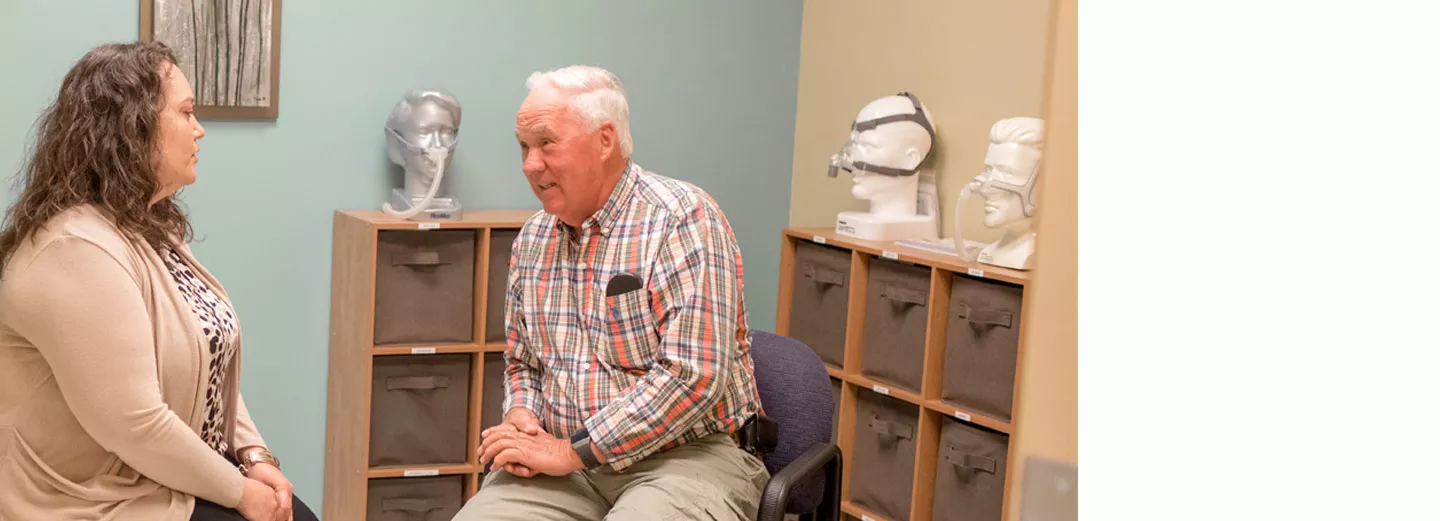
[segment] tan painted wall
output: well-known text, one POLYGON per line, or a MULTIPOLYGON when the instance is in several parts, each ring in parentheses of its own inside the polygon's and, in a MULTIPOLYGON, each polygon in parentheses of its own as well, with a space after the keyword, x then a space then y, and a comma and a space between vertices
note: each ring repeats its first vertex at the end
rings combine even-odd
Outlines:
MULTIPOLYGON (((953 234, 950 216, 958 189, 982 169, 990 125, 1000 119, 1019 115, 1047 118, 1047 142, 1037 200, 1038 261, 1026 297, 1023 373, 1016 404, 1017 430, 1013 438, 1014 482, 1006 519, 1019 520, 1025 459, 1038 457, 1078 462, 1076 250, 1076 0, 918 1, 806 0, 804 7, 790 218, 791 226, 833 227, 838 211, 867 209, 867 203, 850 197, 848 175, 832 179, 825 176, 828 159, 844 142, 857 111, 873 99, 906 90, 916 94, 936 118, 937 145, 926 165, 938 171, 943 236, 953 234)), ((978 227, 978 210, 970 215, 966 228, 978 227)))
POLYGON ((828 160, 846 141, 849 125, 861 108, 874 99, 907 90, 916 95, 936 120, 937 143, 926 165, 936 169, 941 200, 942 235, 951 235, 950 215, 956 195, 963 184, 982 171, 990 126, 1000 119, 1017 116, 1041 117, 1047 38, 1051 0, 869 0, 806 0, 804 5, 790 218, 791 226, 833 227, 837 212, 868 209, 868 203, 850 197, 850 176, 826 177, 828 160))
MULTIPOLYGON (((1024 324, 1022 379, 1019 386, 1016 406, 1017 428, 1012 441, 1016 483, 1023 483, 1024 461, 1031 456, 1078 463, 1077 226, 1078 129, 1077 108, 1077 0, 1056 0, 1049 90, 1046 103, 1047 130, 1049 145, 1039 187, 1037 224, 1038 243, 1035 273, 1027 291, 1022 320, 1024 324)), ((1024 488, 1016 486, 1007 519, 1017 521, 1024 488)))

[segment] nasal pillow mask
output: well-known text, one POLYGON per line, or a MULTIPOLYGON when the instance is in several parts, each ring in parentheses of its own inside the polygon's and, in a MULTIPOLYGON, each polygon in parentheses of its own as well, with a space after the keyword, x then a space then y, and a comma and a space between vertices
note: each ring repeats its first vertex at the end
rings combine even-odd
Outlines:
POLYGON ((446 163, 450 150, 442 147, 430 148, 423 148, 413 144, 406 140, 395 131, 387 126, 386 130, 409 149, 419 152, 436 165, 436 174, 430 184, 429 190, 423 200, 414 203, 410 209, 403 212, 395 210, 389 202, 382 204, 383 211, 388 214, 403 219, 407 219, 426 210, 437 193, 441 185, 446 168, 446 163))

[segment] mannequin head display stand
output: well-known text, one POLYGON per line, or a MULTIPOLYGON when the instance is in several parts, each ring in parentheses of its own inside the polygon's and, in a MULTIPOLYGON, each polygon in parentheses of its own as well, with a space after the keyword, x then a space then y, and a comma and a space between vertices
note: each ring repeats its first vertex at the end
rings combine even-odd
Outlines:
POLYGON ((450 165, 457 139, 461 118, 461 108, 457 99, 447 92, 433 89, 414 89, 407 92, 395 106, 387 119, 385 130, 388 156, 390 161, 404 168, 404 188, 392 190, 390 201, 382 205, 385 213, 398 218, 414 220, 460 220, 462 211, 459 200, 442 192, 444 176, 450 165))
POLYGON ((848 211, 839 213, 836 224, 837 234, 864 239, 889 241, 935 239, 937 226, 934 211, 927 214, 918 211, 919 175, 920 165, 929 155, 936 137, 929 111, 910 93, 902 92, 896 95, 884 97, 873 101, 862 108, 853 122, 848 139, 840 152, 831 157, 828 175, 835 178, 841 169, 853 174, 852 196, 870 202, 869 212, 848 211))
POLYGON ((1032 268, 1036 234, 1032 228, 1035 206, 1034 198, 1043 148, 1044 121, 1038 118, 1016 117, 998 121, 992 126, 989 146, 985 159, 986 170, 978 175, 961 190, 954 209, 955 245, 957 253, 966 260, 1025 271, 1032 268), (986 243, 964 240, 963 208, 975 195, 984 201, 983 226, 1001 232, 1001 236, 996 242, 986 243))

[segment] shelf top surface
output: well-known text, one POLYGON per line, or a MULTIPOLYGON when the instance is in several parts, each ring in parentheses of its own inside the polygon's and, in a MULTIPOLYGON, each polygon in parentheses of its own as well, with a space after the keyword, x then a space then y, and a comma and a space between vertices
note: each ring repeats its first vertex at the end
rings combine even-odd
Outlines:
POLYGON ((540 210, 463 210, 461 219, 456 221, 440 220, 414 221, 396 218, 378 210, 351 210, 337 212, 384 229, 395 229, 420 228, 424 224, 426 229, 458 229, 496 227, 501 228, 518 228, 540 210))
POLYGON ((815 237, 821 237, 826 244, 859 251, 881 257, 928 266, 936 267, 952 272, 972 275, 1020 285, 1027 284, 1031 276, 1030 272, 1011 269, 979 263, 967 262, 955 256, 919 248, 909 247, 893 241, 878 241, 861 239, 840 235, 832 228, 792 228, 784 228, 784 234, 798 239, 814 241, 815 237))

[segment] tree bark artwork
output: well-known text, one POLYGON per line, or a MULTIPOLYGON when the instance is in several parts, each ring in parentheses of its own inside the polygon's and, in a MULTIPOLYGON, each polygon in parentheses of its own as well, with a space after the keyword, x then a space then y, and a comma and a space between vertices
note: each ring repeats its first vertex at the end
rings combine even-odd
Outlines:
POLYGON ((269 0, 153 0, 154 26, 154 39, 165 43, 175 52, 180 68, 190 82, 199 106, 228 107, 268 107, 271 103, 271 76, 273 1, 269 0))

